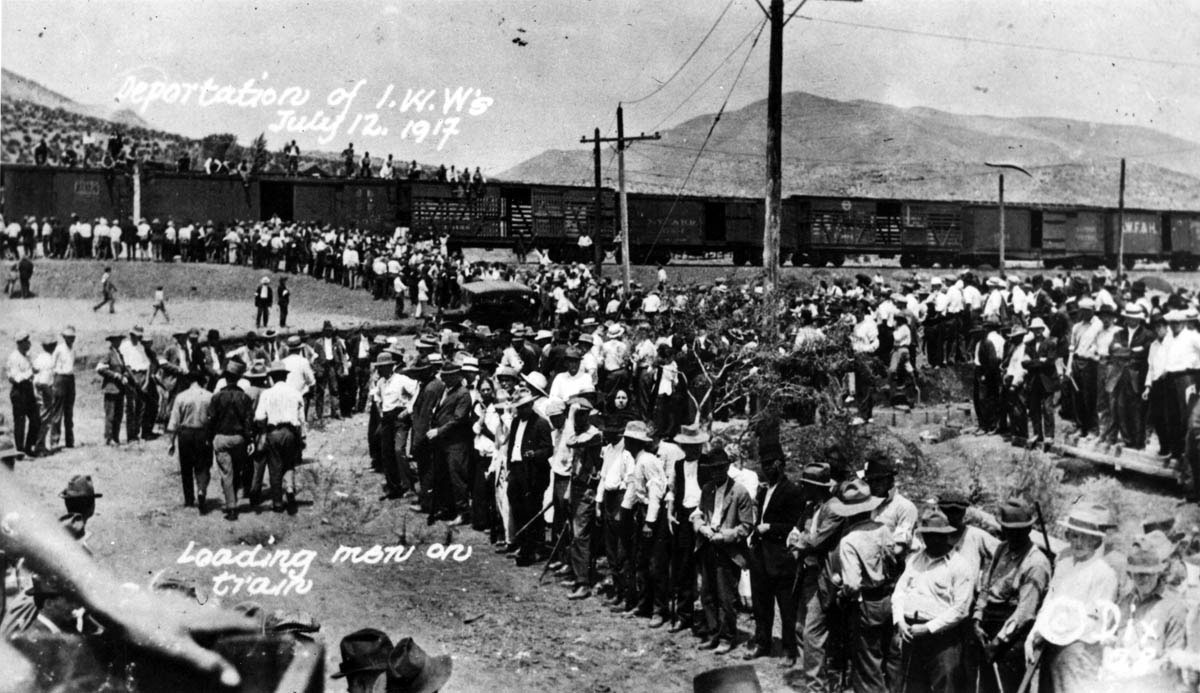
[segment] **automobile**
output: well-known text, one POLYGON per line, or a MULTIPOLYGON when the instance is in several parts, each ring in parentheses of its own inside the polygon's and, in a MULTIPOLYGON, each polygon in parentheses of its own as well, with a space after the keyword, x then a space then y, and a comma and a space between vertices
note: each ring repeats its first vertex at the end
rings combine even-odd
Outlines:
POLYGON ((536 322, 539 308, 537 292, 525 285, 517 282, 488 280, 465 283, 461 288, 461 307, 443 311, 441 319, 458 322, 467 321, 495 329, 508 327, 513 323, 531 324, 536 322))

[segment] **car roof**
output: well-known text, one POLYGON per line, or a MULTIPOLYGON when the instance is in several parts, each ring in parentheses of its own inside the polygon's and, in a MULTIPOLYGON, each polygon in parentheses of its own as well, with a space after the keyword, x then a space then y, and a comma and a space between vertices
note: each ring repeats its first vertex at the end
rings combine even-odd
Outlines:
POLYGON ((461 289, 473 294, 499 292, 511 292, 534 293, 533 289, 523 284, 517 282, 507 281, 486 280, 466 283, 462 285, 461 289))

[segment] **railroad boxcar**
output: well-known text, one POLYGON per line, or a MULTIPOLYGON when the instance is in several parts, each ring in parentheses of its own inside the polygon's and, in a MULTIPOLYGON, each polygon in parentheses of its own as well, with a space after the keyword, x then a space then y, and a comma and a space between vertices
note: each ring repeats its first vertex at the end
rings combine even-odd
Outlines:
POLYGON ((1170 212, 1165 215, 1164 229, 1169 229, 1169 234, 1164 234, 1164 255, 1171 269, 1195 271, 1200 264, 1200 212, 1170 212))
POLYGON ((893 257, 901 252, 903 203, 895 200, 837 197, 792 196, 788 199, 795 208, 795 224, 796 250, 794 264, 829 265, 841 266, 848 255, 874 254, 883 257, 893 257))
POLYGON ((65 224, 72 214, 88 220, 102 217, 111 220, 128 221, 133 212, 133 193, 129 177, 107 170, 62 169, 15 165, 5 165, 2 169, 4 217, 8 220, 31 215, 39 217, 56 217, 65 224))
POLYGON ((904 202, 903 207, 900 263, 902 267, 925 267, 937 264, 944 266, 956 263, 961 254, 963 241, 961 221, 962 205, 958 203, 936 202, 904 202))
MULTIPOLYGON (((639 193, 628 195, 631 257, 635 263, 663 264, 669 261, 671 254, 690 255, 719 252, 731 253, 735 264, 762 264, 762 236, 765 219, 763 200, 740 198, 710 198, 639 193)), ((781 227, 781 259, 792 252, 794 244, 781 227)))
MULTIPOLYGON (((1000 217, 998 205, 964 204, 961 211, 962 248, 956 262, 968 264, 997 264, 999 259, 1000 217)), ((1007 260, 1040 260, 1041 230, 1041 215, 1028 207, 1012 205, 1006 205, 1004 218, 1006 234, 1005 253, 1007 260)))
POLYGON ((1115 266, 1122 235, 1124 240, 1124 261, 1126 269, 1132 269, 1136 260, 1154 260, 1164 256, 1164 231, 1170 227, 1163 225, 1163 213, 1143 210, 1125 210, 1123 214, 1111 209, 1104 212, 1107 244, 1107 265, 1115 266))

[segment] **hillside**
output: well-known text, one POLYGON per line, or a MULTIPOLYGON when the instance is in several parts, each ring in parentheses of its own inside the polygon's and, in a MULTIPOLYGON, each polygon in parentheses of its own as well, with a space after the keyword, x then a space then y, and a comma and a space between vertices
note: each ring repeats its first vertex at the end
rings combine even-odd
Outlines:
POLYGON ((52 109, 59 109, 82 116, 109 121, 130 127, 147 128, 151 127, 147 122, 130 109, 114 109, 103 106, 81 104, 32 80, 5 69, 0 69, 0 91, 6 99, 29 102, 52 109))
MULTIPOLYGON (((906 109, 865 101, 843 102, 802 93, 784 95, 783 158, 784 194, 888 196, 936 199, 994 199, 996 173, 981 164, 985 161, 1017 162, 1035 174, 1031 181, 1017 172, 1006 177, 1006 195, 1014 201, 1115 205, 1121 154, 1128 156, 1127 206, 1200 208, 1200 144, 1144 128, 1049 118, 1005 118, 954 114, 927 108, 906 109)), ((723 115, 687 187, 687 194, 762 195, 765 133, 765 100, 723 115)), ((662 134, 662 141, 633 144, 626 157, 630 190, 648 192, 677 192, 710 126, 712 115, 693 118, 662 134)), ((547 150, 499 175, 502 179, 588 185, 594 180, 590 150, 547 150)), ((606 184, 616 186, 616 165, 605 168, 606 184)))

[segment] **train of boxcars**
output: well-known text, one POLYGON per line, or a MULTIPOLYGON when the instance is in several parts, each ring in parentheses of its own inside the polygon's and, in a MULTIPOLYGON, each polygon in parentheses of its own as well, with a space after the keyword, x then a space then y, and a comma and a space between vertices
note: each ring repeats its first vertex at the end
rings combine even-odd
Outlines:
MULTIPOLYGON (((595 188, 499 182, 467 187, 428 180, 332 179, 265 176, 249 179, 147 171, 137 177, 109 170, 44 168, 22 165, 2 166, 4 219, 39 216, 129 219, 138 210, 143 218, 225 224, 238 220, 302 220, 390 231, 402 225, 421 235, 449 234, 452 246, 540 248, 557 260, 590 259, 593 249, 579 245, 580 237, 598 238, 604 248, 616 248, 617 197, 612 189, 601 190, 598 218, 595 188)), ((796 265, 841 265, 849 258, 867 255, 898 258, 904 267, 994 264, 998 261, 1000 214, 996 203, 936 201, 795 195, 784 199, 780 256, 796 265)), ((1122 218, 1115 208, 1017 203, 1005 205, 1006 258, 1067 267, 1115 267, 1122 230, 1126 265, 1140 260, 1165 262, 1175 269, 1196 269, 1200 262, 1200 211, 1126 209, 1122 218)), ((762 263, 763 200, 745 198, 682 196, 633 193, 628 195, 631 255, 636 263, 667 263, 673 256, 728 252, 737 264, 762 263)))

